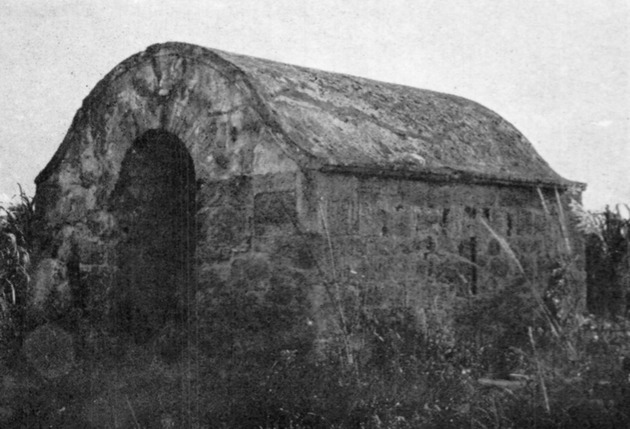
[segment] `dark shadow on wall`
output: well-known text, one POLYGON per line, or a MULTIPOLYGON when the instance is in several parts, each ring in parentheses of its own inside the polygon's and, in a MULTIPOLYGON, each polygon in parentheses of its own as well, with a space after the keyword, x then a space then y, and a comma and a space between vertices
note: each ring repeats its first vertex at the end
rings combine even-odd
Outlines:
POLYGON ((195 218, 195 175, 193 162, 183 142, 174 135, 162 130, 150 130, 137 139, 128 151, 122 163, 119 179, 110 199, 110 209, 117 219, 120 237, 115 249, 117 272, 113 303, 113 327, 119 333, 132 334, 138 342, 146 341, 168 321, 185 316, 187 304, 193 300, 195 289, 193 261, 195 252, 196 235, 195 218))

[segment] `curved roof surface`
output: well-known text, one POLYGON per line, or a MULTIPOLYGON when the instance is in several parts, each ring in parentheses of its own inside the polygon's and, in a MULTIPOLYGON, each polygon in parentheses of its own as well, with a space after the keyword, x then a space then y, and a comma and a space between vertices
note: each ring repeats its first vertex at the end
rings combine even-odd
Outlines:
POLYGON ((457 176, 498 181, 567 185, 571 183, 557 174, 537 152, 529 141, 512 125, 496 113, 475 102, 458 96, 290 65, 218 51, 213 51, 245 72, 275 116, 289 139, 307 152, 317 157, 326 166, 358 171, 391 170, 420 174, 457 176))
POLYGON ((292 147, 292 152, 309 161, 309 166, 324 170, 343 171, 365 174, 395 174, 420 177, 531 185, 567 186, 573 183, 559 176, 536 151, 530 142, 513 126, 499 115, 477 103, 460 97, 421 89, 311 69, 184 44, 172 42, 153 46, 123 62, 104 79, 88 98, 93 97, 101 85, 107 85, 121 68, 126 70, 151 58, 176 55, 188 60, 224 67, 226 63, 255 92, 266 120, 282 138, 285 147, 292 147))

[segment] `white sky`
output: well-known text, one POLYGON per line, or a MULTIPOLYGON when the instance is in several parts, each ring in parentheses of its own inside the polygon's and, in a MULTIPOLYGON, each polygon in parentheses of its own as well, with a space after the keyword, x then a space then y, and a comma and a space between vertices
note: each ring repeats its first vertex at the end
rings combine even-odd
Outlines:
POLYGON ((98 81, 119 62, 157 42, 180 41, 294 64, 361 76, 459 95, 476 101, 497 112, 522 131, 554 169, 567 178, 589 183, 584 202, 589 209, 600 209, 605 204, 630 203, 630 64, 630 0, 321 0, 315 1, 279 0, 241 0, 173 1, 0 0, 0 198, 16 194, 18 181, 33 195, 35 175, 46 165, 63 138, 78 107, 98 81))

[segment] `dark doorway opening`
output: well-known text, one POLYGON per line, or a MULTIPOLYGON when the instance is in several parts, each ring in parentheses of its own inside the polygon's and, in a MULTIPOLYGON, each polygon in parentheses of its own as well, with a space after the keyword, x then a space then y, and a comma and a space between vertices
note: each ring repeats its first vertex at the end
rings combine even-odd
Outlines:
POLYGON ((110 200, 110 209, 118 221, 118 242, 116 246, 117 272, 113 303, 114 326, 118 332, 131 334, 138 341, 147 340, 170 320, 181 320, 186 317, 188 303, 192 302, 195 290, 193 262, 195 250, 195 193, 196 189, 194 167, 191 157, 182 141, 172 134, 159 130, 151 130, 139 137, 125 155, 117 184, 110 200))

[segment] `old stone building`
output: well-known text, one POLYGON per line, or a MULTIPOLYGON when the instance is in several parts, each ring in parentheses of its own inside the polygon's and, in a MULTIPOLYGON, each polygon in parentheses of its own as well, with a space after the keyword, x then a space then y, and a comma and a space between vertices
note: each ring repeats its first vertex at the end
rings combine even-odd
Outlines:
POLYGON ((174 314, 199 305, 199 295, 218 288, 240 288, 258 300, 272 299, 305 311, 301 320, 321 339, 336 327, 334 300, 349 289, 371 306, 402 305, 419 309, 430 305, 437 297, 470 296, 505 287, 522 274, 500 241, 508 242, 526 275, 546 283, 567 240, 575 247, 569 223, 558 222, 566 209, 567 192, 574 184, 555 173, 522 134, 499 115, 474 102, 456 96, 304 68, 177 43, 155 45, 117 65, 86 98, 56 154, 37 178, 36 208, 40 227, 32 302, 44 313, 51 294, 64 306, 81 306, 94 321, 106 321, 116 329, 131 330, 141 339, 174 314))

